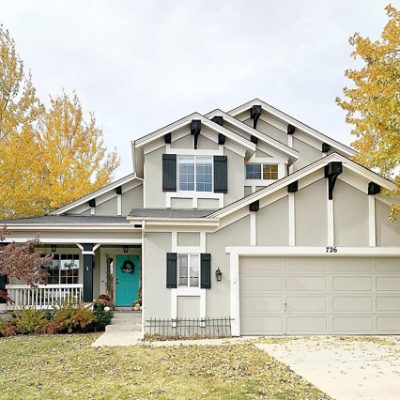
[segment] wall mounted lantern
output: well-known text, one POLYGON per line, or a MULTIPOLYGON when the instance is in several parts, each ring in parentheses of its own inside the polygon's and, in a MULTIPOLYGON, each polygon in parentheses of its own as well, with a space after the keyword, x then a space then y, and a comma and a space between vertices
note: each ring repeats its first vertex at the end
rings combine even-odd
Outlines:
POLYGON ((125 245, 121 248, 123 248, 123 252, 126 253, 128 253, 129 247, 126 245, 125 245))
POLYGON ((51 247, 51 252, 54 253, 56 252, 56 248, 57 248, 55 244, 52 244, 51 247))
POLYGON ((216 279, 219 282, 223 281, 222 280, 222 273, 219 267, 218 267, 215 273, 216 279))

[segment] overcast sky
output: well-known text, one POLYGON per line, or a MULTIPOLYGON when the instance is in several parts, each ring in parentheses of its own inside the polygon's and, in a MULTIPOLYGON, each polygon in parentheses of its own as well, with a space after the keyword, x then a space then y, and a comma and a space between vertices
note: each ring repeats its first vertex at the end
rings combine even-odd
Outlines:
MULTIPOLYGON (((350 128, 344 121, 344 113, 335 103, 335 97, 339 95, 345 83, 344 70, 354 65, 350 57, 349 37, 356 31, 377 39, 387 19, 384 10, 387 0, 284 0, 200 1, 68 0, 27 0, 11 1, 1 0, 0 21, 10 31, 16 42, 17 50, 32 73, 34 82, 42 99, 61 93, 63 87, 68 93, 75 89, 85 109, 95 112, 99 124, 104 132, 105 142, 110 150, 115 148, 121 157, 121 166, 115 176, 120 177, 131 172, 130 141, 170 123, 194 111, 205 113, 216 107, 227 111, 253 98, 257 97, 336 139, 346 143, 351 143, 350 128)), ((391 1, 397 8, 400 1, 391 1)))

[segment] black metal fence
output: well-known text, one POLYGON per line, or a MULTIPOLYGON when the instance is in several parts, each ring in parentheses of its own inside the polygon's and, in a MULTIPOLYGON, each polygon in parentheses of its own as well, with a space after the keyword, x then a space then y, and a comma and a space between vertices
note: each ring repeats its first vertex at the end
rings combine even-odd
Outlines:
POLYGON ((232 319, 228 317, 229 318, 216 318, 194 319, 162 319, 152 318, 146 320, 145 331, 147 335, 169 338, 222 338, 231 337, 231 323, 232 319))

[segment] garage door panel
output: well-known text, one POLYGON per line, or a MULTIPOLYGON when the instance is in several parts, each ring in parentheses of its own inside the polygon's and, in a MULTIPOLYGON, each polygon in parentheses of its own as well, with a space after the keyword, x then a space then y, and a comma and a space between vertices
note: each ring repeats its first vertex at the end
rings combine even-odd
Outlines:
POLYGON ((336 277, 333 277, 333 289, 339 291, 371 291, 373 286, 372 277, 362 276, 340 276, 336 277))
POLYGON ((287 307, 289 312, 325 312, 327 309, 327 301, 326 297, 312 297, 301 296, 297 297, 287 297, 286 299, 287 307))
POLYGON ((288 276, 286 279, 286 290, 291 291, 326 291, 326 276, 288 276))
POLYGON ((377 327, 377 331, 380 333, 399 333, 400 331, 400 316, 379 316, 376 321, 377 327))
POLYGON ((377 277, 376 280, 376 286, 377 290, 382 291, 399 291, 400 289, 400 275, 399 277, 393 276, 386 276, 384 277, 377 277))
POLYGON ((247 335, 259 335, 260 333, 273 335, 274 334, 279 334, 283 333, 283 321, 282 317, 275 317, 245 317, 241 319, 241 323, 243 327, 242 330, 242 334, 247 335))
POLYGON ((333 312, 358 311, 364 311, 369 312, 373 311, 373 297, 335 297, 333 300, 333 312))
POLYGON ((282 277, 278 276, 246 276, 241 279, 241 286, 244 291, 250 290, 259 291, 278 291, 282 290, 282 277))
POLYGON ((242 298, 241 302, 243 311, 250 313, 254 311, 283 311, 282 296, 270 296, 263 292, 242 292, 242 298))
POLYGON ((377 312, 378 311, 400 311, 400 297, 378 297, 376 303, 377 312))
POLYGON ((367 333, 373 331, 373 317, 367 316, 359 316, 354 315, 350 316, 335 316, 333 319, 333 325, 334 333, 367 333))
POLYGON ((290 273, 292 272, 296 273, 297 272, 304 273, 309 272, 314 273, 319 273, 326 274, 326 263, 319 258, 309 259, 311 258, 297 258, 293 259, 289 258, 286 261, 286 272, 290 273))
POLYGON ((384 258, 376 259, 375 266, 376 271, 379 273, 386 273, 384 272, 393 273, 399 275, 400 275, 400 260, 398 259, 392 258, 388 258, 384 258))
POLYGON ((327 321, 326 317, 322 316, 309 316, 305 317, 297 316, 287 316, 286 331, 288 334, 293 333, 291 334, 298 333, 307 333, 311 332, 320 333, 327 333, 327 321))

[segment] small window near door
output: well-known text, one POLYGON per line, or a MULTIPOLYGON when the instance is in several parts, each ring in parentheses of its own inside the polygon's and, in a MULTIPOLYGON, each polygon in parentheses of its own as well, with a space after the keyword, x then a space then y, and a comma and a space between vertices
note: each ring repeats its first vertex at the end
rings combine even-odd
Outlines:
POLYGON ((49 275, 47 279, 47 284, 75 284, 79 283, 79 254, 54 254, 53 259, 46 268, 49 275))
POLYGON ((197 254, 178 254, 178 270, 179 274, 178 281, 178 285, 181 287, 199 287, 200 279, 199 281, 200 269, 200 256, 197 254))

